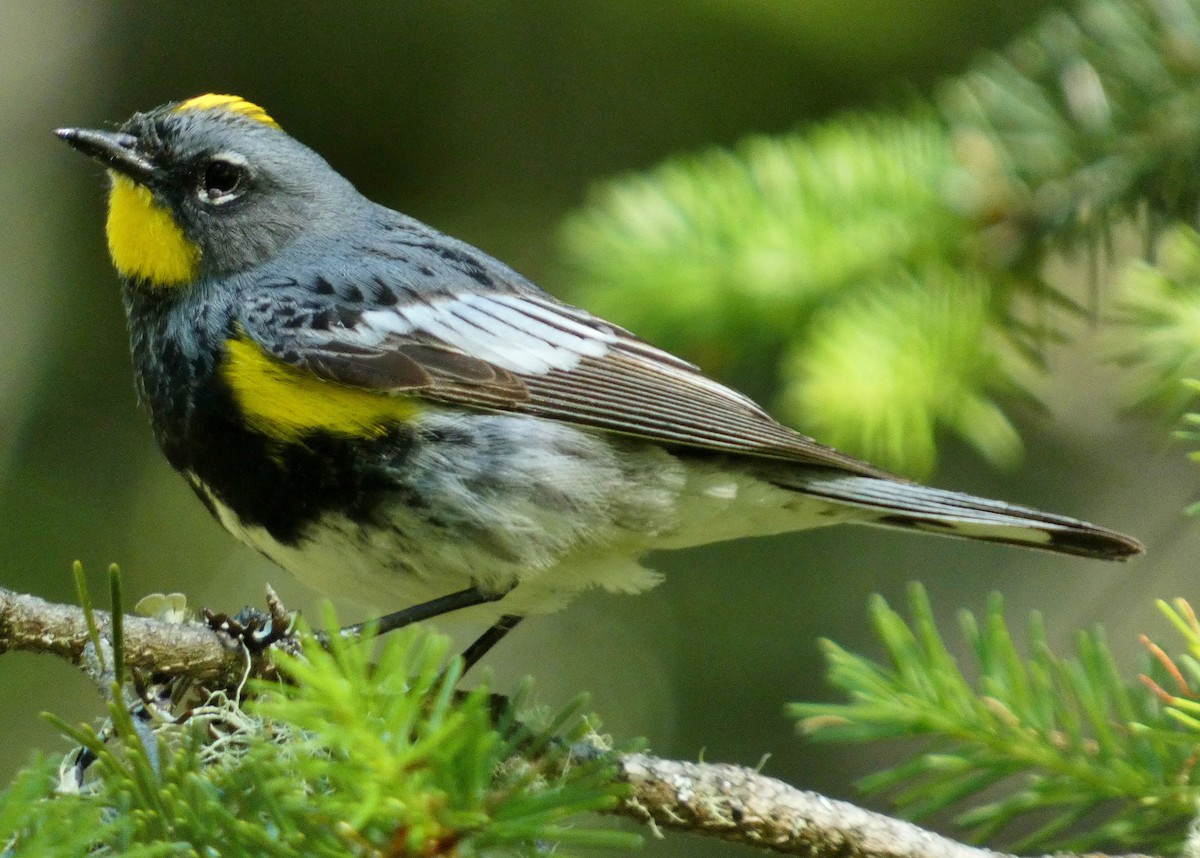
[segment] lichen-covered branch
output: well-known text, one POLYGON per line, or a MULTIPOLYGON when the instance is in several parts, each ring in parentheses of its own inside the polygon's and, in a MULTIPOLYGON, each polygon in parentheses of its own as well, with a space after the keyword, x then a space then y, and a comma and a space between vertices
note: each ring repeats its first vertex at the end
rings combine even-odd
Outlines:
MULTIPOLYGON (((904 822, 810 792, 803 791, 754 770, 733 765, 666 760, 645 754, 616 754, 617 776, 631 787, 629 793, 612 812, 657 827, 743 843, 780 854, 824 858, 1009 858, 1002 853, 966 846, 904 822)), ((150 675, 186 675, 207 685, 237 684, 247 671, 245 650, 205 625, 171 623, 128 615, 124 622, 127 666, 150 675)), ((85 668, 89 635, 82 610, 0 588, 0 652, 27 651, 54 655, 85 668)), ((109 635, 110 619, 100 612, 96 617, 101 636, 109 635)))
POLYGON ((749 768, 725 764, 684 762, 628 753, 619 758, 620 777, 631 785, 631 794, 615 812, 666 828, 747 844, 780 854, 821 858, 1012 858, 1004 853, 964 845, 911 824, 812 792, 800 790, 749 768))
MULTIPOLYGON (((186 675, 202 683, 216 685, 235 685, 246 672, 246 652, 234 642, 201 624, 179 624, 127 615, 124 619, 125 664, 131 668, 165 676, 186 675)), ((77 666, 85 667, 85 652, 90 640, 83 610, 76 606, 53 603, 37 597, 0 588, 0 652, 23 651, 55 655, 77 666)), ((95 616, 101 636, 110 636, 111 616, 98 610, 95 616)))

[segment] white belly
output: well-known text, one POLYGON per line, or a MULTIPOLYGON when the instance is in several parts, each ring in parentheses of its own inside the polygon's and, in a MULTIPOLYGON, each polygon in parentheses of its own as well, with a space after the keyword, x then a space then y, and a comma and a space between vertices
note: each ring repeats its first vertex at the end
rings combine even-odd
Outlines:
POLYGON ((296 544, 282 544, 261 527, 247 525, 196 478, 192 482, 209 497, 220 521, 229 531, 320 592, 388 612, 475 586, 498 593, 517 586, 500 602, 471 609, 480 619, 557 610, 582 590, 596 588, 633 594, 657 584, 659 575, 640 564, 640 557, 651 550, 680 548, 742 537, 817 527, 853 519, 858 514, 702 460, 684 462, 659 447, 622 442, 547 421, 534 422, 539 438, 504 458, 494 449, 474 452, 483 459, 450 467, 442 448, 411 455, 402 474, 405 490, 368 525, 358 524, 339 512, 329 512, 307 527, 296 544), (417 491, 423 501, 416 509, 398 500, 417 491))

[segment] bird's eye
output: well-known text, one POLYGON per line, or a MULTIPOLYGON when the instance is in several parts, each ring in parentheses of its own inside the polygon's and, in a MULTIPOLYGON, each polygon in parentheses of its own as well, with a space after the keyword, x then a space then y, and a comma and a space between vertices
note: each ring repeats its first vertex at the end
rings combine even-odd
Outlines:
POLYGON ((224 154, 213 158, 205 164, 199 178, 198 194, 202 202, 215 206, 226 204, 239 197, 246 190, 248 175, 248 168, 243 158, 230 154, 224 154))

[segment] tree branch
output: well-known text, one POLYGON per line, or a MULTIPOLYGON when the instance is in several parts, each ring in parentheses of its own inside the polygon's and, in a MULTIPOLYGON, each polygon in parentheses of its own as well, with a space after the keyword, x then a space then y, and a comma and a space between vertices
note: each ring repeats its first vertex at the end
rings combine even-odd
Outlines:
MULTIPOLYGON (((961 844, 908 823, 794 787, 741 766, 667 760, 644 754, 617 754, 618 777, 630 786, 630 794, 611 812, 654 826, 750 845, 780 854, 822 858, 1012 858, 1003 854, 961 844)), ((246 650, 203 624, 179 624, 133 616, 124 617, 125 663, 131 668, 160 676, 186 675, 207 685, 235 686, 246 673, 246 650)), ((86 667, 86 650, 90 641, 83 610, 0 588, 0 652, 23 651, 53 654, 77 666, 86 667)), ((109 639, 112 619, 99 611, 95 616, 101 636, 109 639)), ((607 753, 591 747, 583 754, 607 753)))
MULTIPOLYGON (((620 777, 631 785, 632 791, 615 813, 659 826, 754 846, 780 854, 821 858, 1013 858, 1005 853, 965 845, 902 821, 812 792, 800 790, 749 768, 725 764, 680 762, 638 753, 619 756, 620 777)), ((1054 858, 1072 858, 1062 852, 1054 858)), ((1148 858, 1138 854, 1123 858, 1148 858)))
MULTIPOLYGON (((246 652, 227 636, 220 635, 204 625, 194 623, 180 624, 127 615, 124 620, 125 663, 128 667, 163 676, 186 675, 202 683, 223 686, 235 685, 246 672, 246 652)), ((90 640, 84 613, 80 607, 49 602, 37 597, 0 588, 0 652, 23 651, 55 655, 78 667, 85 668, 85 652, 90 640)), ((101 636, 111 644, 111 615, 97 610, 95 617, 101 636)))

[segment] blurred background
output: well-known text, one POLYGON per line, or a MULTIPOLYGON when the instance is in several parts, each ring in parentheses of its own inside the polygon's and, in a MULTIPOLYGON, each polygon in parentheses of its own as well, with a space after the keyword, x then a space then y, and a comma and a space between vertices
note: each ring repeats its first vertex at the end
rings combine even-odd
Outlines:
MULTIPOLYGON (((55 600, 74 600, 69 564, 80 558, 98 590, 109 562, 121 564, 130 601, 147 592, 183 590, 193 604, 229 611, 260 600, 269 580, 291 606, 313 611, 318 598, 222 532, 160 456, 132 392, 124 323, 103 237, 103 175, 49 134, 58 125, 109 126, 139 109, 205 92, 233 92, 258 103, 372 197, 476 244, 561 296, 571 292, 561 260, 559 224, 601 179, 651 167, 668 155, 733 144, 750 134, 779 133, 850 108, 897 104, 963 68, 981 51, 1001 46, 1048 6, 1033 0, 837 0, 673 0, 565 5, 535 0, 359 4, 328 12, 287 2, 177 4, 0 2, 0 152, 0 585, 55 600)), ((1052 642, 1065 647, 1078 627, 1102 620, 1124 665, 1136 663, 1138 631, 1162 632, 1152 600, 1190 594, 1198 527, 1180 513, 1195 497, 1195 474, 1165 422, 1121 416, 1121 380, 1092 331, 1081 321, 1074 346, 1049 352, 1048 410, 1013 407, 1029 452, 1017 468, 1000 474, 953 441, 943 447, 935 483, 1078 515, 1135 534, 1148 544, 1149 556, 1125 567, 879 531, 841 529, 730 544, 654 558, 667 583, 640 598, 588 595, 563 614, 530 620, 488 658, 499 691, 532 674, 541 700, 560 704, 583 690, 618 741, 642 735, 658 755, 756 765, 798 786, 853 800, 852 781, 878 761, 877 749, 815 747, 795 735, 782 706, 826 694, 815 640, 825 635, 853 649, 874 649, 864 620, 870 592, 901 602, 906 581, 922 580, 948 624, 959 607, 981 609, 987 591, 1003 591, 1016 618, 1037 607, 1046 614, 1052 642)), ((65 747, 37 714, 48 709, 71 721, 99 716, 101 700, 75 671, 48 658, 9 654, 0 659, 0 782, 37 749, 65 747)), ((648 855, 733 855, 745 851, 675 836, 646 845, 648 855)), ((769 401, 770 383, 752 370, 725 379, 769 401)), ((363 616, 359 606, 338 606, 346 620, 363 616)))

